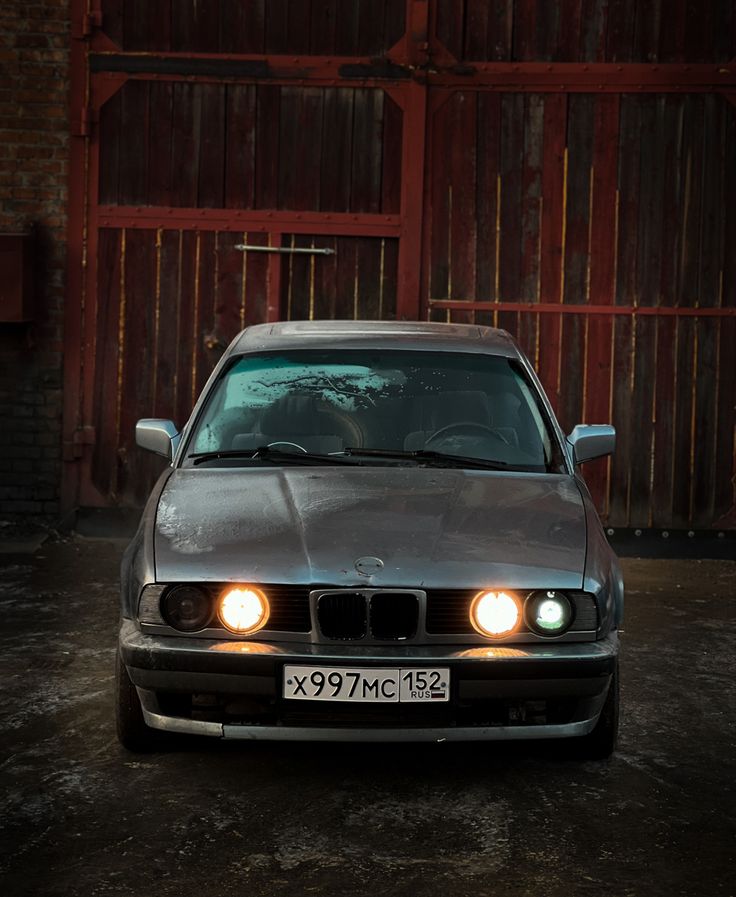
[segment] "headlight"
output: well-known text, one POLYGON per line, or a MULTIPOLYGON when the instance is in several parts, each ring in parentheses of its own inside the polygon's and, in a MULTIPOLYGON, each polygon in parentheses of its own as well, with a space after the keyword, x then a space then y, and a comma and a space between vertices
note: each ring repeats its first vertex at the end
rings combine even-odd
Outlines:
POLYGON ((521 617, 521 609, 519 600, 515 595, 505 592, 497 592, 490 591, 479 593, 474 599, 470 608, 470 619, 473 626, 482 636, 500 637, 510 634, 518 627, 521 617))
POLYGON ((572 606, 568 598, 561 592, 548 590, 533 592, 527 599, 524 610, 526 622, 530 629, 540 635, 554 636, 559 635, 566 631, 572 622, 573 614, 572 606))
POLYGON ((181 631, 188 632, 198 631, 207 627, 212 618, 212 603, 210 597, 204 590, 197 587, 183 585, 173 587, 165 592, 161 601, 161 610, 163 618, 170 626, 181 631))
POLYGON ((239 634, 251 634, 263 628, 268 620, 270 611, 268 601, 264 593, 250 586, 238 586, 227 589, 219 599, 218 615, 223 625, 228 629, 239 634))

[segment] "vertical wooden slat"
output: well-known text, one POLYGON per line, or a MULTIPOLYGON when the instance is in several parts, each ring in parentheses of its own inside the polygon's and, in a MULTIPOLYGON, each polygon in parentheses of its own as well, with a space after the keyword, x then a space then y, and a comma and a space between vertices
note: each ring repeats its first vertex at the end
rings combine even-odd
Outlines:
MULTIPOLYGON (((562 302, 563 214, 565 183, 565 156, 568 96, 560 95, 546 95, 544 114, 542 197, 540 280, 541 302, 562 302)), ((547 315, 540 320, 539 374, 554 408, 559 404, 559 386, 561 322, 557 316, 547 315)))
MULTIPOLYGON (((698 320, 698 336, 697 369, 695 373, 695 434, 692 504, 694 527, 707 526, 713 521, 717 475, 716 468, 716 414, 719 388, 718 375, 718 336, 716 319, 702 318, 698 320)), ((723 136, 722 113, 726 108, 718 96, 704 96, 703 162, 699 186, 702 199, 700 230, 701 251, 697 302, 700 307, 717 307, 721 301, 721 263, 723 255, 722 243, 724 215, 722 167, 720 163, 723 136)), ((722 363, 728 364, 727 357, 722 363)))
POLYGON ((325 137, 322 148, 321 163, 319 208, 324 211, 337 212, 347 212, 351 205, 351 172, 353 144, 353 132, 352 128, 354 91, 350 89, 332 89, 325 91, 323 114, 323 133, 325 137))
POLYGON ((214 53, 219 50, 220 22, 220 0, 172 0, 172 49, 184 52, 214 53))
POLYGON ((133 205, 146 204, 148 183, 146 172, 149 159, 149 84, 141 81, 130 81, 121 89, 121 130, 123 135, 123 150, 120 154, 119 165, 119 185, 118 194, 120 202, 133 205))
POLYGON ((607 60, 613 62, 628 62, 633 60, 633 43, 637 0, 609 0, 608 7, 606 53, 607 60))
MULTIPOLYGON (((122 43, 125 50, 131 52, 156 49, 162 51, 172 49, 172 35, 171 31, 172 15, 172 0, 125 0, 122 13, 122 43)), ((103 24, 107 27, 108 20, 107 9, 105 8, 103 24)))
POLYGON ((180 235, 178 231, 164 230, 161 236, 159 280, 159 312, 162 335, 159 344, 157 361, 158 371, 156 392, 154 398, 154 415, 172 419, 180 426, 184 424, 183 420, 176 420, 175 394, 176 358, 178 347, 177 331, 180 325, 179 291, 178 287, 179 275, 179 251, 180 235))
POLYGON ((448 298, 463 299, 474 298, 476 245, 475 185, 476 179, 476 101, 472 93, 457 92, 452 108, 452 116, 449 122, 451 134, 464 134, 464 141, 452 140, 450 156, 446 161, 448 168, 447 176, 452 193, 452 202, 450 212, 450 279, 448 298))
POLYGON ((643 62, 657 62, 660 43, 660 27, 669 28, 669 21, 663 22, 663 8, 662 0, 647 0, 647 2, 639 2, 636 7, 634 29, 633 60, 643 62))
POLYGON ((256 161, 257 174, 256 185, 256 208, 276 208, 278 203, 279 185, 279 130, 277 124, 280 120, 281 87, 259 85, 257 92, 256 161))
POLYGON ((489 58, 488 49, 489 20, 493 12, 487 0, 467 0, 464 22, 464 49, 463 58, 469 60, 485 60, 489 58))
MULTIPOLYGON (((621 101, 619 155, 619 216, 618 221, 616 305, 633 305, 636 300, 636 281, 640 170, 639 153, 640 114, 639 97, 624 96, 621 101)), ((629 511, 629 485, 630 465, 640 462, 632 453, 632 435, 637 423, 632 405, 632 386, 633 362, 635 351, 633 318, 626 316, 616 316, 614 320, 613 351, 613 365, 615 373, 612 391, 612 415, 617 434, 616 451, 611 460, 610 512, 609 522, 615 526, 628 526, 630 522, 629 511)))
MULTIPOLYGON (((524 113, 525 99, 523 94, 509 94, 503 94, 501 112, 500 184, 499 299, 503 301, 517 301, 521 291, 522 220, 522 167, 524 156, 524 113)), ((503 312, 498 315, 498 326, 516 335, 518 326, 518 315, 512 312, 503 312)))
POLYGON ((173 86, 172 136, 171 147, 172 204, 187 207, 194 207, 197 203, 199 162, 199 148, 201 121, 201 93, 199 86, 181 83, 173 86))
MULTIPOLYGON (((733 359, 736 342, 736 318, 723 318, 720 323, 719 346, 719 373, 718 406, 716 413, 717 444, 715 464, 718 478, 716 492, 714 514, 714 525, 732 528, 736 527, 736 445, 734 441, 736 433, 736 403, 732 400, 736 393, 736 364, 733 359)), ((729 308, 736 308, 736 254, 732 249, 736 244, 736 203, 729 202, 724 205, 723 253, 721 281, 722 285, 721 306, 729 308)), ((736 165, 731 163, 736 157, 736 108, 724 109, 725 124, 724 128, 722 158, 724 183, 724 196, 731 197, 736 196, 736 165)))
MULTIPOLYGON (((521 226, 521 267, 520 298, 526 302, 539 302, 541 214, 542 194, 544 97, 540 94, 529 94, 524 97, 524 142, 521 190, 522 219, 521 226)), ((537 362, 539 316, 534 314, 523 314, 519 316, 518 337, 523 348, 535 365, 537 362)))
POLYGON ((477 195, 475 200, 477 228, 475 269, 476 273, 475 299, 486 302, 496 300, 496 254, 497 186, 499 171, 499 162, 501 95, 497 93, 478 93, 477 129, 476 184, 477 195))
POLYGON ((319 208, 320 192, 320 176, 322 137, 322 100, 323 92, 321 88, 285 88, 281 92, 279 159, 278 171, 279 183, 278 208, 299 210, 319 208))
POLYGON ((327 55, 335 52, 335 36, 338 7, 340 0, 312 0, 311 9, 310 34, 310 52, 315 55, 327 55))
POLYGON ((116 204, 119 200, 120 160, 122 137, 122 92, 117 92, 102 108, 100 114, 99 187, 99 202, 103 204, 116 204))
POLYGON ((227 90, 226 113, 224 205, 228 208, 253 209, 255 204, 255 153, 256 87, 248 85, 228 85, 227 90))
POLYGON ((381 203, 380 208, 381 212, 388 214, 396 214, 400 213, 402 173, 401 169, 403 133, 403 116, 402 111, 389 95, 385 95, 383 106, 382 161, 381 203))
MULTIPOLYGON (((652 526, 665 528, 671 526, 673 493, 681 485, 673 482, 673 453, 676 369, 675 358, 677 323, 674 318, 663 316, 656 321, 656 338, 654 424, 654 463, 651 502, 652 526)), ((661 201, 663 220, 659 292, 661 306, 674 306, 676 299, 680 234, 679 229, 682 213, 682 203, 680 171, 680 135, 682 100, 679 96, 663 99, 664 108, 663 115, 664 138, 660 163, 663 171, 663 184, 661 201)))
POLYGON ((606 41, 608 17, 608 8, 609 0, 582 0, 580 35, 580 48, 578 57, 581 62, 603 62, 606 58, 606 41))
MULTIPOLYGON (((592 194, 590 232, 590 275, 589 302, 595 305, 613 305, 615 288, 616 211, 620 97, 616 96, 596 98, 594 118, 592 169, 592 194)), ((613 371, 611 352, 613 328, 612 318, 596 315, 589 318, 587 331, 586 369, 584 373, 586 396, 583 418, 586 423, 608 423, 611 419, 610 399, 613 371)), ((585 478, 599 511, 606 516, 609 458, 588 463, 585 468, 585 478)))
POLYGON ((147 195, 149 205, 172 206, 172 133, 173 87, 171 83, 158 83, 150 84, 150 129, 147 174, 148 178, 147 195))
POLYGON ((582 0, 560 0, 559 7, 559 19, 555 55, 559 61, 575 62, 579 59, 581 36, 582 8, 582 0))
POLYGON ((464 53, 463 38, 464 4, 463 0, 437 0, 436 29, 438 39, 451 54, 458 60, 465 58, 464 53))
MULTIPOLYGON (((681 225, 680 268, 678 279, 678 306, 695 306, 698 295, 700 244, 703 117, 703 101, 701 97, 692 96, 684 99, 684 111, 682 133, 681 169, 683 201, 681 225)), ((697 324, 693 318, 683 317, 677 322, 677 336, 674 455, 673 460, 673 481, 675 485, 673 500, 673 524, 680 527, 689 527, 692 521, 691 490, 696 435, 694 424, 695 408, 693 390, 695 372, 697 368, 697 324)))
POLYGON ((536 25, 537 11, 540 6, 535 0, 516 0, 514 8, 513 33, 513 58, 518 61, 532 61, 536 55, 536 25))
POLYGON ((354 101, 353 146, 360 149, 353 153, 351 181, 351 212, 380 212, 381 186, 382 130, 383 91, 371 89, 359 89, 355 91, 354 101))
POLYGON ((201 92, 201 119, 199 141, 199 161, 197 203, 198 207, 209 208, 222 208, 224 204, 225 146, 225 92, 222 86, 214 84, 204 84, 200 86, 201 92))

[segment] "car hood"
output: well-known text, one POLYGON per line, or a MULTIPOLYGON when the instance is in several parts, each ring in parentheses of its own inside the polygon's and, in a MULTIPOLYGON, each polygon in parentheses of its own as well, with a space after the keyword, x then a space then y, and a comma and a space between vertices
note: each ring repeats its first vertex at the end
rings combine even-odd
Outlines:
POLYGON ((174 470, 161 495, 154 523, 156 577, 158 581, 227 581, 377 587, 435 588, 440 587, 581 588, 586 546, 585 516, 580 492, 571 476, 410 467, 374 467, 222 468, 174 470), (380 558, 384 565, 370 576, 358 572, 355 561, 365 557, 380 558))

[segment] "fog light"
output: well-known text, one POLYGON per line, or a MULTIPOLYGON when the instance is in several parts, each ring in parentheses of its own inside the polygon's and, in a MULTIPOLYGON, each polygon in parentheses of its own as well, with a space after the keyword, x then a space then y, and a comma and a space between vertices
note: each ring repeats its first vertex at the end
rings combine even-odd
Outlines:
POLYGON ((224 626, 231 631, 241 634, 250 634, 263 628, 268 620, 270 610, 266 596, 259 590, 249 586, 238 586, 229 589, 222 594, 219 604, 219 617, 224 626))
POLYGON ((525 606, 525 617, 527 625, 536 633, 549 636, 560 635, 568 629, 572 621, 573 615, 572 605, 567 597, 561 592, 549 590, 533 592, 527 599, 525 606))
POLYGON ((495 637, 505 636, 513 632, 518 626, 521 616, 520 604, 516 596, 505 592, 494 592, 490 591, 479 593, 473 600, 470 610, 470 619, 473 626, 481 635, 495 637))
POLYGON ((212 602, 209 595, 201 588, 183 585, 174 587, 165 592, 161 601, 161 610, 164 620, 171 626, 181 631, 190 632, 198 631, 207 627, 212 618, 212 602))

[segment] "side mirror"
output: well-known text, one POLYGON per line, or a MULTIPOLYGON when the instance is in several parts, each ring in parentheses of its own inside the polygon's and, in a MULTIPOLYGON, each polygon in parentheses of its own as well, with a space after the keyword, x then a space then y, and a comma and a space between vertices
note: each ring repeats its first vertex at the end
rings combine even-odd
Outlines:
POLYGON ((136 423, 136 443, 142 448, 163 456, 169 460, 173 458, 179 443, 180 435, 173 421, 160 419, 142 419, 136 423))
POLYGON ((577 425, 567 437, 567 442, 572 448, 573 457, 575 464, 612 454, 615 449, 616 433, 614 427, 609 425, 577 425))

